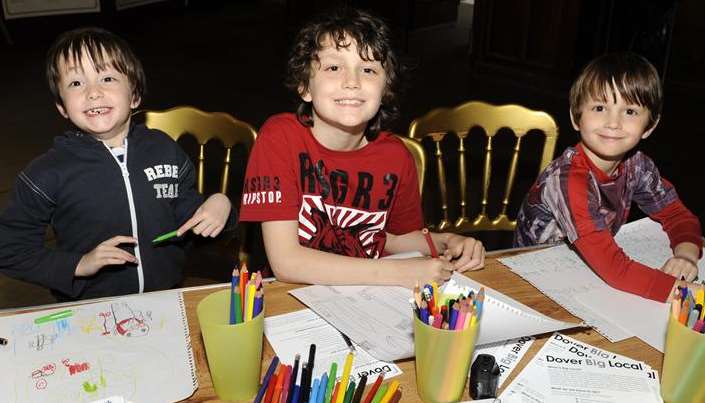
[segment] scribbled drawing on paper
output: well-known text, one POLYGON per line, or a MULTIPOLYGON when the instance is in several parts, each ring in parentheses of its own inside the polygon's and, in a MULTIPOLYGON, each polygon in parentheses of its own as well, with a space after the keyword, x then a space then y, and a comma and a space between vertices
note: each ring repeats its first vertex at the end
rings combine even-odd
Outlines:
POLYGON ((35 385, 36 389, 41 390, 47 388, 48 381, 43 378, 53 375, 56 369, 56 367, 53 363, 49 363, 36 370, 32 372, 31 377, 32 379, 36 379, 35 385))
POLYGON ((120 302, 118 303, 110 303, 110 312, 100 312, 99 315, 103 323, 103 330, 102 335, 118 335, 128 337, 141 337, 149 334, 150 327, 148 321, 151 322, 151 311, 146 311, 147 320, 140 310, 134 310, 127 302, 120 302))
POLYGON ((124 297, 108 301, 71 306, 71 317, 35 324, 36 313, 21 314, 0 318, 0 334, 7 334, 13 343, 5 349, 0 349, 0 401, 11 403, 37 402, 48 403, 86 403, 119 395, 136 402, 169 401, 183 400, 192 394, 198 384, 193 363, 193 354, 189 344, 188 328, 182 296, 178 293, 124 297))

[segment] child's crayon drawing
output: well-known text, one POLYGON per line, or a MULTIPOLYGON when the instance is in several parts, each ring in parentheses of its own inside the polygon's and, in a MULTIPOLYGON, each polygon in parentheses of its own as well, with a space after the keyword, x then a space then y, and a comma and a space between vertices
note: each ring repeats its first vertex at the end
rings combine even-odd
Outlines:
MULTIPOLYGON (((90 402, 115 396, 122 396, 131 401, 170 401, 181 400, 191 395, 197 384, 184 313, 182 294, 174 292, 122 298, 110 301, 70 307, 71 316, 37 322, 38 314, 23 314, 0 318, 0 334, 7 335, 12 342, 0 350, 0 401, 5 402, 90 402)), ((51 316, 54 312, 43 312, 44 316, 51 316)))

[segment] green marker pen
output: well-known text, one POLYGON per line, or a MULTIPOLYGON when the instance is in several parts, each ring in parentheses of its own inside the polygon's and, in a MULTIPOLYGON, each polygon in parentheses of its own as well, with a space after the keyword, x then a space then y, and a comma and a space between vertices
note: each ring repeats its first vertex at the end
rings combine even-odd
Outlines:
POLYGON ((66 310, 64 311, 56 312, 48 315, 37 318, 34 321, 35 324, 41 324, 52 321, 66 318, 71 317, 73 313, 72 312, 71 310, 66 310))
POLYGON ((153 244, 161 242, 172 238, 177 236, 177 229, 173 231, 169 232, 159 236, 153 240, 152 241, 153 244))

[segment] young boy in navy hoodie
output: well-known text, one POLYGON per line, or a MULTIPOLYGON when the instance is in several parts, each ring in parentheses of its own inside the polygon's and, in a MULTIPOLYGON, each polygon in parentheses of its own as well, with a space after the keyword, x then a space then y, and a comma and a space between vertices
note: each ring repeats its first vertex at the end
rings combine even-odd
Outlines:
POLYGON ((151 239, 178 228, 179 237, 191 229, 196 234, 213 237, 219 234, 229 221, 234 224, 229 198, 222 194, 214 194, 204 202, 194 187, 194 168, 188 157, 174 141, 162 132, 131 124, 131 114, 139 105, 145 90, 145 75, 141 64, 125 41, 109 32, 98 28, 82 28, 62 34, 48 51, 46 66, 47 79, 60 114, 71 121, 76 128, 56 138, 51 150, 34 160, 19 174, 7 208, 0 216, 0 272, 50 288, 59 301, 136 293, 173 287, 180 281, 184 256, 182 243, 178 241, 152 245, 151 239), (56 248, 49 248, 43 244, 47 225, 52 225, 56 238, 56 248))

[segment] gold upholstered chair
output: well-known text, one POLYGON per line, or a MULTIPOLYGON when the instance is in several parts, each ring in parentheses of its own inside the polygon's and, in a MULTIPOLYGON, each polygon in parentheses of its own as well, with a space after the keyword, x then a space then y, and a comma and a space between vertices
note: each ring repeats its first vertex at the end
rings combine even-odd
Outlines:
POLYGON ((426 155, 424 149, 422 145, 418 140, 403 136, 395 135, 403 142, 406 147, 411 153, 415 163, 417 171, 419 187, 420 194, 423 195, 423 190, 426 167, 426 155))
POLYGON ((517 168, 523 139, 527 134, 536 135, 540 134, 544 137, 541 151, 529 157, 538 160, 538 173, 552 160, 558 135, 558 128, 553 118, 545 112, 531 110, 514 104, 497 106, 477 101, 470 101, 452 108, 437 108, 412 121, 409 130, 409 137, 420 141, 426 138, 431 140, 435 149, 436 169, 441 211, 439 222, 431 226, 438 230, 462 233, 477 231, 497 230, 512 231, 516 228, 516 220, 509 218, 507 213, 509 202, 516 177, 517 168), (488 217, 488 204, 490 184, 492 179, 494 145, 495 136, 504 129, 509 129, 513 134, 512 150, 508 150, 509 160, 499 215, 488 217), (484 160, 482 165, 481 192, 481 203, 476 216, 471 217, 468 199, 469 193, 478 194, 477 190, 468 189, 469 176, 468 169, 470 165, 468 144, 470 139, 470 133, 484 132, 484 160), (446 181, 447 173, 444 148, 441 143, 448 136, 457 136, 457 166, 458 216, 451 219, 449 211, 449 185, 446 181), (482 130, 473 129, 478 127, 482 130))

